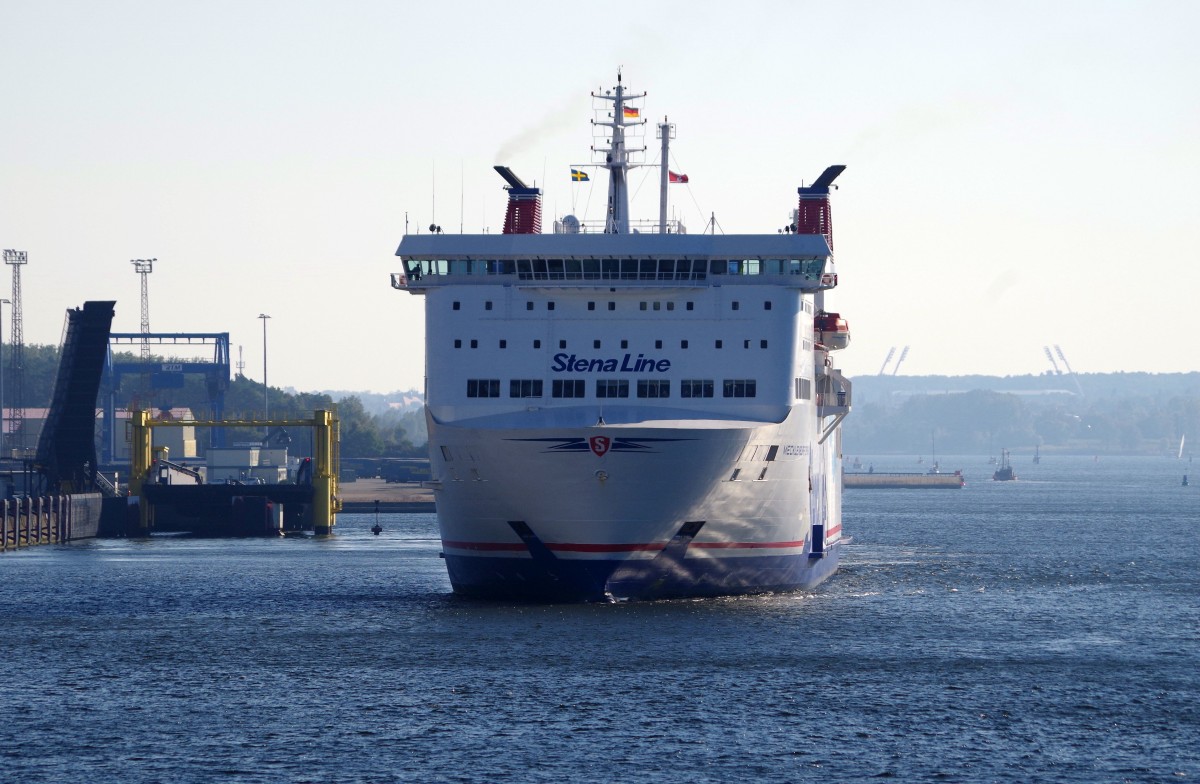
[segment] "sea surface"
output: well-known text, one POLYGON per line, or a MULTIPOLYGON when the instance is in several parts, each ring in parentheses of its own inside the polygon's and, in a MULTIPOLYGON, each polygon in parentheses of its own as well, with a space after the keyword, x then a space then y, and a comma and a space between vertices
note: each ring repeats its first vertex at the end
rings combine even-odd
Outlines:
MULTIPOLYGON (((1013 454, 1017 482, 995 483, 984 457, 941 457, 942 469, 963 468, 969 483, 963 490, 851 490, 845 495, 845 529, 852 538, 839 573, 813 593, 726 599, 592 605, 489 604, 451 596, 431 515, 381 515, 382 536, 371 536, 375 515, 342 515, 334 537, 207 541, 176 536, 99 540, 0 554, 0 782, 39 782, 836 782, 879 778, 899 781, 1158 782, 1200 780, 1200 464, 1190 487, 1181 486, 1187 459, 1042 456, 1013 454)), ((921 470, 913 458, 861 457, 878 470, 921 470)))

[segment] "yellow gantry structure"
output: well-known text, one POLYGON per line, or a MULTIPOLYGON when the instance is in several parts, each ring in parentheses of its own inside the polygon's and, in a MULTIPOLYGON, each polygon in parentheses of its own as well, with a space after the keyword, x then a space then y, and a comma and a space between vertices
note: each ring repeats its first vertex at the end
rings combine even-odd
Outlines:
POLYGON ((152 430, 161 427, 243 427, 258 428, 287 427, 311 427, 314 433, 312 520, 316 534, 329 534, 336 522, 336 513, 341 511, 342 505, 339 493, 337 467, 339 459, 340 438, 339 421, 334 410, 317 409, 312 419, 268 419, 264 420, 242 419, 233 420, 153 419, 149 410, 136 409, 131 412, 131 449, 132 461, 129 485, 130 495, 138 498, 141 529, 147 530, 153 525, 153 507, 143 499, 142 489, 153 462, 152 430))

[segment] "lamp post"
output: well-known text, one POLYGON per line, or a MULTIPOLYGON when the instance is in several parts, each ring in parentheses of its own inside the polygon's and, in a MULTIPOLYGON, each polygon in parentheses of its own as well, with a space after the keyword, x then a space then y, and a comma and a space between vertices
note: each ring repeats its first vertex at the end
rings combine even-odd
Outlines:
POLYGON ((3 317, 3 305, 12 303, 10 299, 0 299, 0 451, 2 451, 7 439, 7 435, 5 427, 4 404, 4 378, 3 341, 2 335, 3 317))
POLYGON ((263 374, 264 396, 264 418, 269 420, 269 403, 267 379, 267 320, 272 317, 266 314, 261 314, 257 317, 262 320, 263 330, 263 374))

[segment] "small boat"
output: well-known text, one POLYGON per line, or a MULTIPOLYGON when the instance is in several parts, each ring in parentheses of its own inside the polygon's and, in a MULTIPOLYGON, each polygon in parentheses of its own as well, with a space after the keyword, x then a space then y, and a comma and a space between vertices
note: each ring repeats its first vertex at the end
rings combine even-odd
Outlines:
POLYGON ((1032 462, 1035 464, 1040 464, 1040 447, 1035 445, 1035 454, 1032 462))
POLYGON ((1018 478, 1011 465, 1009 451, 1005 449, 1002 450, 998 468, 993 475, 993 481, 1013 481, 1018 478))

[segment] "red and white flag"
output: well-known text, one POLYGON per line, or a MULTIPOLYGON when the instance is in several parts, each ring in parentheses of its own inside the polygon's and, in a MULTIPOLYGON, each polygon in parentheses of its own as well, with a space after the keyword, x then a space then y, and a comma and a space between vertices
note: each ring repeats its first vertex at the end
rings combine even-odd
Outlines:
POLYGON ((677 174, 671 171, 668 171, 669 179, 669 183, 673 184, 678 183, 683 183, 685 184, 689 182, 689 177, 685 174, 677 174))

